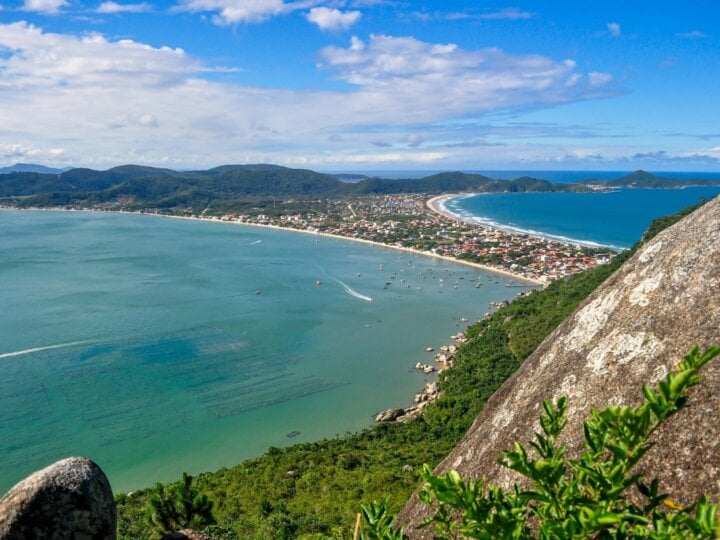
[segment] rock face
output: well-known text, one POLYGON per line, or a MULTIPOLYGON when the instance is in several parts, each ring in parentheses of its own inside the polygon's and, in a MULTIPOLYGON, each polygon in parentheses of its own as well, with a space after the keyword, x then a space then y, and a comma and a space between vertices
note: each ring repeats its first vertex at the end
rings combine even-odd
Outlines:
POLYGON ((214 540, 209 536, 190 529, 183 529, 183 530, 174 532, 168 535, 164 536, 162 540, 214 540))
POLYGON ((391 408, 377 414, 375 418, 375 422, 390 422, 394 421, 405 414, 404 409, 398 408, 391 408))
POLYGON ((116 509, 110 485, 105 475, 97 465, 83 457, 65 459, 34 473, 13 487, 0 501, 0 540, 11 540, 50 539, 57 540, 111 540, 116 538, 116 509))
MULTIPOLYGON (((436 473, 454 469, 467 478, 484 478, 495 484, 507 487, 520 478, 513 472, 496 464, 503 450, 511 449, 514 441, 528 442, 538 430, 542 400, 567 396, 569 403, 568 422, 564 435, 571 457, 583 448, 582 423, 592 409, 601 409, 610 404, 638 404, 642 399, 641 384, 656 382, 679 363, 685 353, 696 344, 703 348, 720 342, 720 198, 715 198, 700 209, 660 234, 648 243, 588 298, 540 346, 521 367, 490 399, 462 441, 439 466, 436 473)), ((720 361, 716 358, 701 372, 701 384, 690 391, 688 406, 669 420, 654 435, 655 445, 640 463, 641 470, 659 478, 662 490, 683 506, 707 493, 716 503, 720 497, 720 361)), ((427 514, 427 508, 414 495, 398 517, 412 538, 431 538, 431 530, 414 528, 427 514)))

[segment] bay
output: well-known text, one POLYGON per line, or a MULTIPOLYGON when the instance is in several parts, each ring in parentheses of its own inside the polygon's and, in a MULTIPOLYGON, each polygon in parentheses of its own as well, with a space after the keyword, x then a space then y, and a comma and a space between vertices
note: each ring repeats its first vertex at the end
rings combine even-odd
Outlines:
POLYGON ((628 248, 638 241, 652 220, 658 217, 675 213, 687 207, 720 194, 720 187, 690 187, 681 189, 620 189, 607 192, 577 193, 552 192, 548 193, 500 193, 457 196, 445 202, 446 210, 462 219, 518 232, 546 236, 552 238, 608 246, 620 249, 628 248))
POLYGON ((506 288, 507 278, 458 264, 349 241, 244 226, 143 216, 79 212, 1 211, 0 224, 0 490, 5 490, 34 470, 71 455, 84 455, 96 461, 107 473, 116 492, 177 479, 182 471, 196 473, 231 465, 274 447, 328 437, 371 426, 373 413, 391 406, 408 404, 428 378, 413 369, 414 363, 433 360, 425 348, 450 342, 448 338, 487 311, 489 302, 512 298, 521 288, 506 288))

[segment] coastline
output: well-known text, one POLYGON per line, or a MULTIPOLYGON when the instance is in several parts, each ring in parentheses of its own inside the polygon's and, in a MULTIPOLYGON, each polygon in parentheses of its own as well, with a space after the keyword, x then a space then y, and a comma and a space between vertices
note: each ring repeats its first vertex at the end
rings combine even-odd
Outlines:
MULTIPOLYGON (((498 274, 519 281, 526 282, 534 286, 544 287, 548 284, 543 281, 531 278, 503 269, 451 257, 418 250, 401 246, 397 246, 369 240, 338 235, 317 231, 272 225, 231 221, 194 216, 180 216, 139 211, 113 210, 72 209, 56 208, 29 208, 21 209, 10 207, 4 207, 0 210, 31 211, 80 212, 152 216, 166 218, 255 227, 305 234, 339 240, 350 241, 368 245, 401 251, 415 255, 433 258, 463 265, 487 272, 498 274)), ((443 214, 434 208, 428 206, 432 210, 450 219, 458 220, 449 213, 443 214)), ((429 200, 426 204, 428 205, 437 199, 448 198, 457 195, 443 195, 429 200)))
POLYGON ((472 220, 454 214, 448 211, 445 206, 445 202, 453 198, 468 195, 467 193, 455 193, 453 194, 446 194, 434 197, 428 200, 426 204, 429 210, 438 215, 456 222, 493 230, 498 230, 508 234, 519 235, 524 235, 546 241, 586 247, 595 249, 602 248, 608 249, 618 253, 630 248, 625 247, 580 240, 549 234, 529 231, 510 226, 503 226, 499 224, 472 220))

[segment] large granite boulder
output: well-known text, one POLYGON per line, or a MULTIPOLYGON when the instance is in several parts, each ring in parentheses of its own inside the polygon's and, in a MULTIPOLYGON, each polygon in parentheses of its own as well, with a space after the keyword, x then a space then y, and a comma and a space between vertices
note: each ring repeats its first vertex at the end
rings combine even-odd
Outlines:
MULTIPOLYGON (((528 442, 538 430, 543 399, 567 396, 569 401, 568 423, 563 442, 569 445, 569 455, 577 455, 583 444, 582 423, 592 408, 601 409, 610 404, 636 404, 642 399, 641 384, 658 382, 696 344, 703 348, 720 342, 720 198, 715 198, 700 209, 660 234, 648 243, 579 306, 577 310, 550 335, 511 378, 492 396, 462 441, 438 467, 437 474, 454 469, 467 478, 482 478, 507 488, 520 479, 514 472, 497 464, 503 450, 512 449, 514 441, 528 442)), ((640 463, 643 472, 659 478, 662 489, 683 506, 707 493, 717 502, 720 497, 720 360, 716 359, 702 369, 701 384, 689 392, 689 406, 673 417, 654 434, 655 445, 640 463)), ((413 538, 431 538, 431 531, 413 528, 428 514, 428 509, 414 495, 399 515, 399 520, 413 538)))
POLYGON ((92 461, 78 456, 59 461, 48 467, 34 473, 13 487, 0 501, 0 540, 38 540, 42 539, 65 540, 111 540, 116 538, 116 509, 110 485, 103 471, 92 461))

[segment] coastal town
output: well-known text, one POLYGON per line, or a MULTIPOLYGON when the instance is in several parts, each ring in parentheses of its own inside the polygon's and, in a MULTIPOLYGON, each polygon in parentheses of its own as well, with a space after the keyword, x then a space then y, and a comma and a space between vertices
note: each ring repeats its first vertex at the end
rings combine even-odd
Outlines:
POLYGON ((513 233, 498 229, 461 221, 445 212, 438 198, 428 200, 428 196, 420 194, 404 194, 332 199, 304 203, 300 208, 291 204, 280 204, 262 211, 193 216, 246 224, 272 226, 326 234, 350 239, 369 241, 393 247, 416 250, 428 254, 476 264, 542 284, 605 264, 615 253, 607 248, 594 248, 530 235, 513 233))
POLYGON ((442 203, 447 196, 430 198, 427 194, 393 194, 302 200, 264 201, 237 208, 218 209, 206 208, 200 212, 189 209, 135 208, 127 201, 85 205, 65 205, 53 209, 123 212, 131 212, 288 229, 378 244, 394 248, 409 250, 473 265, 541 285, 607 263, 616 253, 610 249, 592 247, 526 234, 521 234, 464 221, 446 211, 442 203))

